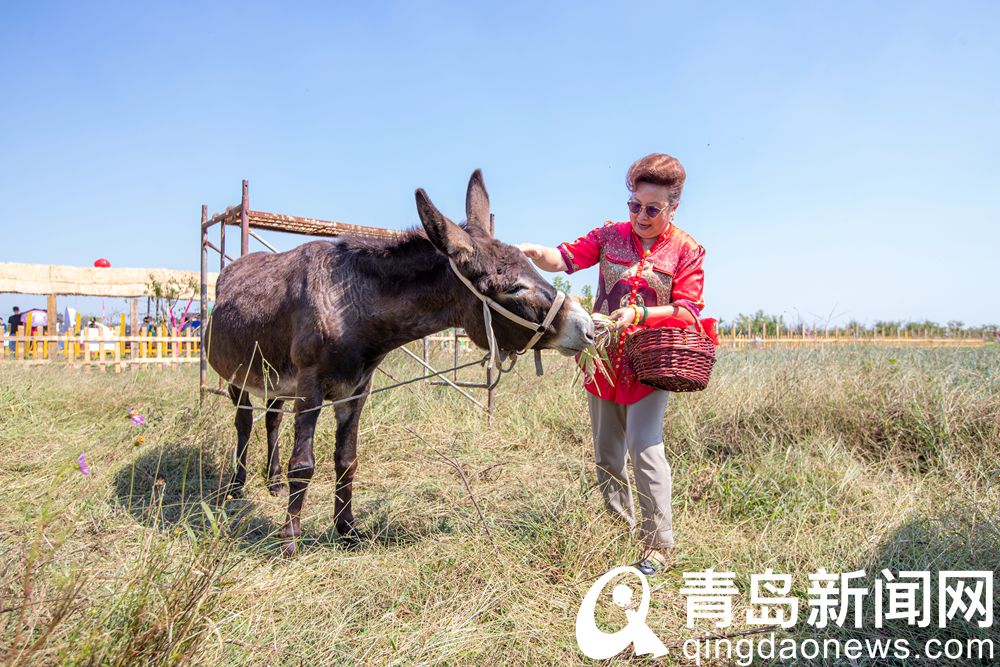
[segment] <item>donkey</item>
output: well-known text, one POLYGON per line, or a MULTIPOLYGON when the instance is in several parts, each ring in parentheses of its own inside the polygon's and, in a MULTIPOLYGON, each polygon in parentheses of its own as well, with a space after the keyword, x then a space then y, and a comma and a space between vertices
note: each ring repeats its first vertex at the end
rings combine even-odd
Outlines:
MULTIPOLYGON (((415 190, 416 206, 422 226, 389 241, 346 236, 332 240, 309 242, 285 253, 251 253, 225 266, 218 279, 216 305, 206 332, 209 363, 229 384, 229 395, 237 408, 235 422, 237 433, 236 468, 228 492, 238 497, 246 481, 247 448, 253 420, 250 394, 265 398, 269 489, 273 496, 282 491, 278 436, 285 400, 295 400, 294 446, 287 467, 288 504, 286 521, 280 533, 283 553, 292 556, 301 533, 300 516, 307 488, 314 471, 313 441, 320 405, 369 391, 374 370, 391 350, 451 326, 463 327, 476 345, 485 348, 490 344, 482 302, 491 304, 493 334, 500 353, 549 348, 569 356, 594 343, 594 328, 589 314, 572 299, 565 299, 539 275, 522 251, 494 239, 489 230, 489 198, 479 169, 469 179, 466 201, 466 224, 460 227, 440 213, 422 189, 415 190), (533 332, 523 321, 550 324, 533 332)), ((335 404, 336 530, 350 542, 359 538, 352 509, 352 489, 357 467, 358 424, 365 398, 335 404)))

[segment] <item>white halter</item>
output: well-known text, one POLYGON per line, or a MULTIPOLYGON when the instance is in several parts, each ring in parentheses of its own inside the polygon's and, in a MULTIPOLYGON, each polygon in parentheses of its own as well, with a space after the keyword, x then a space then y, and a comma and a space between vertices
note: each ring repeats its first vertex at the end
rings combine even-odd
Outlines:
MULTIPOLYGON (((555 298, 541 324, 537 324, 519 316, 480 292, 459 270, 453 259, 449 258, 449 262, 454 273, 459 279, 478 299, 482 301, 486 332, 489 345, 489 367, 494 368, 497 354, 497 345, 495 335, 493 331, 491 308, 508 319, 535 332, 524 348, 516 352, 517 356, 531 349, 549 328, 565 299, 565 294, 557 289, 555 298)), ((536 367, 540 365, 536 349, 536 367)))

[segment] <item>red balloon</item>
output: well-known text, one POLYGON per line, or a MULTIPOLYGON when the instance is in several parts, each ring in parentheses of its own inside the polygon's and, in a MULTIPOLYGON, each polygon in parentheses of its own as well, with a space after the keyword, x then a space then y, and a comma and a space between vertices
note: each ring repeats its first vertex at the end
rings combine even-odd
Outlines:
POLYGON ((94 267, 103 268, 110 268, 111 264, 108 259, 101 258, 94 261, 94 267))

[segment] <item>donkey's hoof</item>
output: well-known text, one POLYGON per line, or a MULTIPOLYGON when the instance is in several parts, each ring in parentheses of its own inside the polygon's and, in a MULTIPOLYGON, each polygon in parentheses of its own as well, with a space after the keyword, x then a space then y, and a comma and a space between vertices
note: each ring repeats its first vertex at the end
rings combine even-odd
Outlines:
POLYGON ((345 524, 337 527, 337 530, 344 545, 350 548, 355 548, 359 546, 365 538, 364 534, 355 527, 353 523, 351 524, 345 524))
POLYGON ((239 499, 243 498, 244 494, 243 484, 232 482, 225 489, 224 496, 228 498, 239 499))
POLYGON ((268 484, 268 490, 271 496, 283 496, 288 494, 288 488, 286 484, 280 481, 273 481, 268 484))
POLYGON ((285 540, 280 543, 280 546, 281 555, 285 558, 291 558, 295 556, 297 549, 297 545, 295 540, 285 540))

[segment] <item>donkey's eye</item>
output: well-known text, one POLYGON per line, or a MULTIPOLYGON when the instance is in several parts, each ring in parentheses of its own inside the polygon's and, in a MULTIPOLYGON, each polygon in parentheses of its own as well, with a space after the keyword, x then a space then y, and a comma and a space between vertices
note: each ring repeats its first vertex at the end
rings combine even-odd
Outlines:
POLYGON ((516 284, 511 286, 504 290, 504 294, 508 296, 516 296, 520 295, 529 289, 526 285, 520 284, 516 284))

